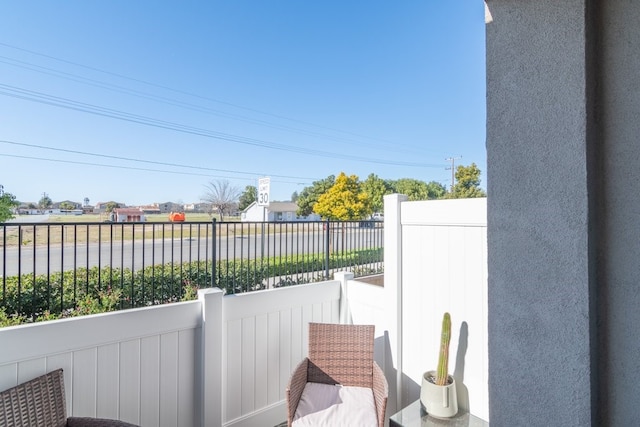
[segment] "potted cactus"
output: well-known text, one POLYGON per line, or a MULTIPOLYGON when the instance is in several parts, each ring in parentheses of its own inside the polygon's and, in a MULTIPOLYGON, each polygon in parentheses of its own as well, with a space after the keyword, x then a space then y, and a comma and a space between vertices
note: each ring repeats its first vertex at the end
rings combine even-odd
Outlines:
POLYGON ((451 315, 447 312, 443 315, 440 349, 437 371, 428 371, 423 374, 421 388, 420 399, 428 414, 438 418, 447 418, 455 416, 458 410, 455 378, 448 373, 449 344, 451 337, 451 315))

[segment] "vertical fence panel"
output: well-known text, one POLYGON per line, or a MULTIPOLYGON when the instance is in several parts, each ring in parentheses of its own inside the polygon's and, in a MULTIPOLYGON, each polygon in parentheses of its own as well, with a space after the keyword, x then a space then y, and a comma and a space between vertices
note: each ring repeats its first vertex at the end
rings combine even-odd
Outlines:
POLYGON ((162 373, 160 377, 160 414, 159 418, 161 427, 178 427, 178 409, 177 405, 178 399, 178 368, 179 360, 178 356, 179 352, 178 347, 179 347, 178 332, 170 332, 172 333, 163 334, 160 339, 160 372, 162 373))
POLYGON ((255 408, 261 408, 266 407, 268 403, 268 386, 267 377, 265 374, 268 370, 268 362, 266 356, 268 349, 268 329, 267 314, 257 314, 255 317, 255 331, 256 343, 255 347, 256 355, 260 355, 256 359, 256 372, 261 374, 256 376, 255 387, 255 408))
POLYGON ((74 363, 72 377, 72 387, 73 391, 72 400, 72 415, 77 416, 95 417, 97 413, 97 348, 88 348, 90 349, 79 350, 74 352, 74 363))
POLYGON ((260 357, 256 352, 255 317, 242 318, 241 335, 239 341, 241 341, 241 353, 240 351, 242 369, 240 382, 241 394, 240 392, 241 414, 251 413, 255 408, 255 394, 254 386, 256 382, 256 359, 260 357))
POLYGON ((177 400, 178 418, 178 426, 195 426, 199 424, 199 409, 198 401, 200 397, 200 390, 193 386, 196 384, 196 358, 194 352, 196 341, 200 339, 196 335, 196 329, 179 331, 178 342, 178 364, 177 368, 178 376, 177 400))
POLYGON ((224 398, 226 402, 226 415, 227 419, 234 419, 242 415, 242 410, 242 335, 242 319, 235 319, 227 322, 226 333, 226 344, 225 349, 226 369, 223 370, 226 374, 226 382, 227 388, 224 394, 224 398))
POLYGON ((103 418, 117 419, 119 415, 119 401, 118 397, 120 392, 119 357, 120 348, 119 344, 115 343, 97 347, 96 377, 96 416, 103 418))
POLYGON ((119 359, 120 363, 119 372, 119 413, 117 418, 136 424, 140 424, 140 408, 141 404, 140 397, 141 378, 140 369, 141 365, 147 361, 141 361, 141 345, 139 339, 125 341, 120 344, 120 349, 119 359))

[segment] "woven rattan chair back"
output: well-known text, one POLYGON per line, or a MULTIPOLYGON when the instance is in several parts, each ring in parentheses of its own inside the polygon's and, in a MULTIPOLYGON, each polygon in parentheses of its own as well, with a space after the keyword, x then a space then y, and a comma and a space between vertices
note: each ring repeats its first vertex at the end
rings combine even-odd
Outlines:
POLYGON ((63 374, 62 368, 0 393, 0 426, 27 426, 50 427, 65 427, 67 422, 63 374))
POLYGON ((309 356, 308 381, 313 382, 341 384, 345 386, 372 387, 373 369, 373 352, 375 327, 371 325, 350 325, 315 323, 309 323, 309 356))

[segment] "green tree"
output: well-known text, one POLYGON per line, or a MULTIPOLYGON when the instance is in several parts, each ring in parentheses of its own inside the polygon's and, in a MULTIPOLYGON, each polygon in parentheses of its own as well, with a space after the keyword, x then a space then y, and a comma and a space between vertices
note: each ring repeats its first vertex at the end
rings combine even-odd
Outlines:
POLYGON ((43 197, 39 200, 38 205, 39 209, 44 210, 50 208, 53 203, 51 199, 47 194, 48 193, 43 193, 43 197))
POLYGON ((297 201, 298 206, 297 215, 303 217, 310 215, 314 212, 314 207, 320 196, 328 191, 335 183, 335 175, 331 175, 326 178, 318 181, 314 181, 310 187, 305 187, 301 192, 297 201))
POLYGON ((474 162, 469 166, 465 166, 461 165, 456 168, 455 176, 456 182, 451 192, 446 194, 444 198, 473 198, 486 197, 486 193, 480 188, 480 177, 481 171, 474 162))
POLYGON ((110 201, 105 204, 105 211, 109 213, 113 212, 113 210, 121 207, 119 204, 114 201, 110 201))
POLYGON ((244 191, 240 196, 238 206, 239 211, 243 211, 250 205, 257 200, 257 189, 255 186, 247 185, 244 191))
POLYGON ((297 202, 299 198, 299 193, 296 191, 294 191, 291 196, 291 201, 293 202, 297 202))
POLYGON ((8 220, 13 218, 13 209, 19 205, 19 202, 17 202, 15 196, 10 193, 5 192, 0 190, 0 223, 4 223, 8 220))
POLYGON ((410 201, 427 200, 428 198, 428 191, 427 184, 423 181, 411 178, 401 178, 394 182, 393 185, 396 193, 403 194, 407 196, 410 201))
POLYGON ((384 196, 393 193, 393 188, 389 182, 380 178, 376 174, 370 173, 366 180, 362 182, 362 191, 368 194, 370 201, 372 212, 382 212, 384 205, 384 196))
POLYGON ((320 196, 313 209, 315 213, 319 214, 321 217, 332 220, 340 220, 344 221, 349 220, 360 219, 372 213, 369 195, 362 191, 360 181, 356 175, 347 176, 342 171, 336 179, 334 184, 328 191, 320 196))
POLYGON ((441 184, 435 181, 426 182, 410 178, 403 178, 391 183, 396 193, 407 195, 409 200, 413 201, 438 199, 443 197, 446 193, 446 188, 441 184))
POLYGON ((207 192, 202 197, 202 201, 210 203, 212 211, 217 211, 220 216, 220 220, 223 221, 225 214, 229 214, 236 204, 241 193, 238 187, 231 185, 229 181, 225 180, 210 181, 205 187, 207 192))
POLYGON ((71 203, 66 201, 60 203, 60 208, 66 210, 71 210, 75 209, 75 206, 71 203))
POLYGON ((430 200, 443 198, 447 192, 446 187, 442 184, 435 181, 431 181, 426 184, 427 186, 427 191, 428 199, 430 200))

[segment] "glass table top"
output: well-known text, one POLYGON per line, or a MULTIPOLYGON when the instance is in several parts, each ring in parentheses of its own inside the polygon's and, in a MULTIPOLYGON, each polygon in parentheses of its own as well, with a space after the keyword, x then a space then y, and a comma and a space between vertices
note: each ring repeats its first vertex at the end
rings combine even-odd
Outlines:
POLYGON ((489 423, 473 415, 461 411, 454 417, 446 419, 440 419, 428 415, 422 406, 420 400, 418 399, 397 413, 390 417, 390 427, 425 427, 438 426, 471 427, 488 427, 489 423))

